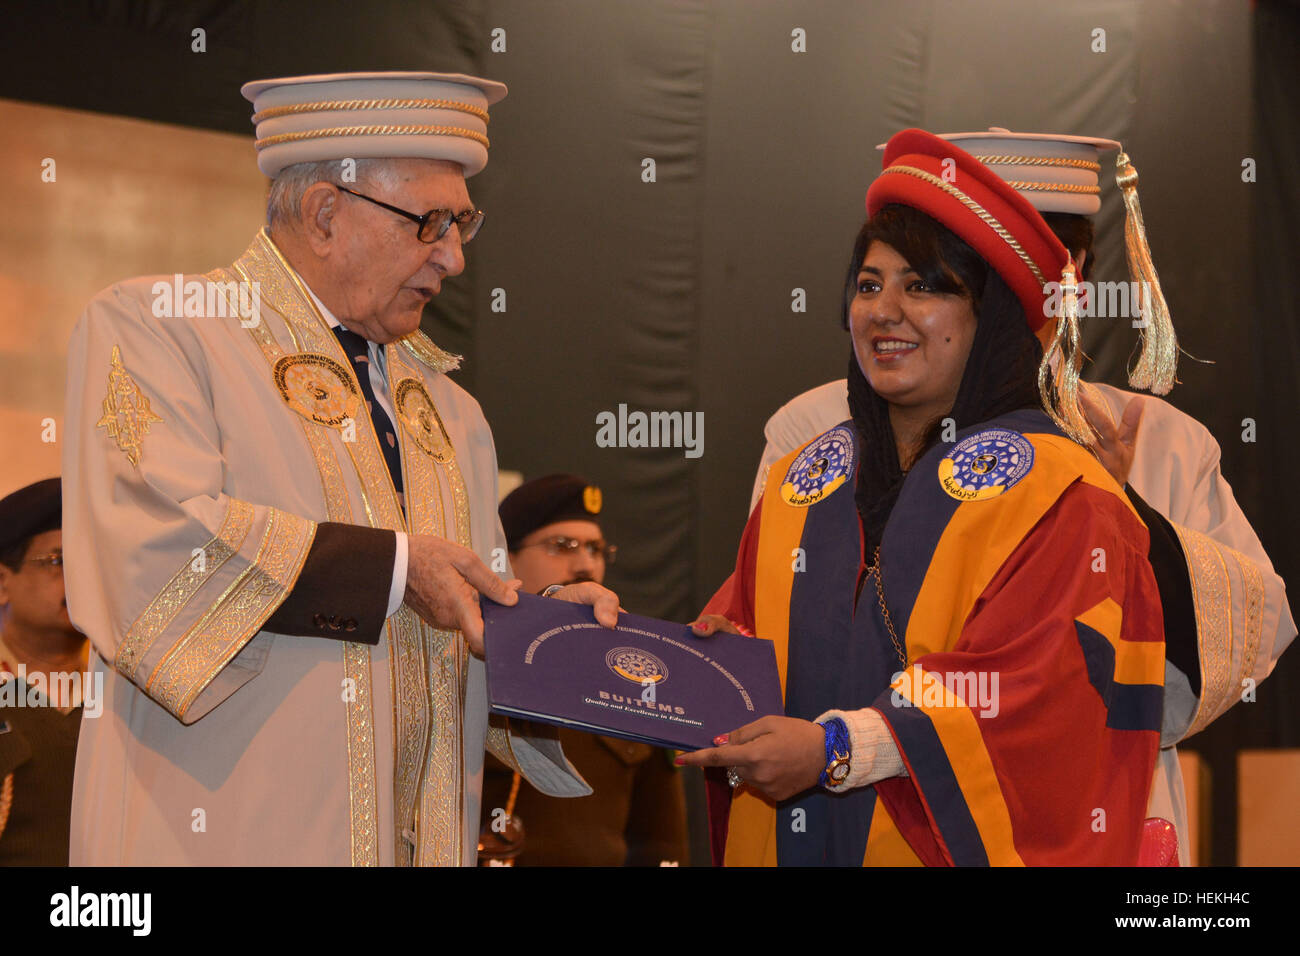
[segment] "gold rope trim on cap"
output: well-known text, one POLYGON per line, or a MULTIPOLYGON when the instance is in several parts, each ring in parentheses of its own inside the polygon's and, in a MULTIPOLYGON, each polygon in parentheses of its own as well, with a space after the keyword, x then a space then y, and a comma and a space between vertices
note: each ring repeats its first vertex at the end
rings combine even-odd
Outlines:
POLYGON ((1011 247, 1030 270, 1040 284, 1046 285, 1042 272, 1039 267, 1004 226, 980 204, 962 191, 929 172, 911 166, 895 165, 883 170, 882 174, 893 173, 900 173, 914 176, 953 196, 966 206, 997 233, 999 237, 1011 247))
POLYGON ((1019 191, 1047 191, 1098 195, 1101 191, 1100 186, 1071 184, 1062 184, 1046 182, 1016 181, 1006 181, 1009 186, 1019 191))
POLYGON ((1100 163, 1087 160, 1052 157, 1043 157, 1004 155, 988 155, 975 157, 985 164, 1006 165, 1045 166, 1083 169, 1099 173, 1101 169, 1100 163))
POLYGON ((486 124, 490 120, 487 110, 459 101, 444 99, 388 98, 384 99, 365 99, 329 100, 270 107, 253 114, 252 123, 283 116, 325 111, 417 109, 443 109, 459 111, 478 117, 486 124))
POLYGON ((1138 174, 1123 150, 1117 156, 1116 184, 1120 186, 1126 210, 1125 225, 1125 243, 1130 275, 1143 291, 1141 337, 1141 352, 1138 362, 1129 375, 1130 386, 1160 395, 1168 393, 1175 381, 1178 350, 1177 339, 1150 252, 1137 193, 1138 174))
POLYGON ((463 137, 477 142, 486 149, 489 145, 489 140, 484 134, 464 128, 438 125, 372 125, 368 126, 338 127, 281 134, 255 140, 255 148, 259 151, 276 145, 313 139, 346 136, 393 135, 439 135, 463 137))

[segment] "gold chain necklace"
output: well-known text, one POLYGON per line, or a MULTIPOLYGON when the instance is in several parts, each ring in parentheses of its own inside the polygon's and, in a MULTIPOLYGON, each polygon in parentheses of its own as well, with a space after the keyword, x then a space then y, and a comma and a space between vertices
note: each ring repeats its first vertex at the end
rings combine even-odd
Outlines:
POLYGON ((908 667, 906 654, 898 639, 885 598, 880 562, 880 547, 876 546, 873 556, 873 562, 866 570, 866 575, 875 577, 876 587, 880 609, 891 640, 904 669, 908 667))

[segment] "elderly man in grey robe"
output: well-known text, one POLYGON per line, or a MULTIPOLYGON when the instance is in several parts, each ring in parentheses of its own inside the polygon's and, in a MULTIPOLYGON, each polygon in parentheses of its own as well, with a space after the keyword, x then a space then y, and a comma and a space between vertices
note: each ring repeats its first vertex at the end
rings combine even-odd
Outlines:
MULTIPOLYGON (((1284 586, 1221 473, 1219 445, 1203 425, 1165 401, 1102 384, 1080 383, 1081 403, 1098 438, 1092 448, 1116 481, 1125 486, 1152 534, 1152 563, 1160 583, 1168 649, 1161 747, 1149 804, 1142 859, 1145 864, 1189 866, 1189 836, 1184 789, 1175 744, 1198 732, 1240 700, 1253 700, 1256 685, 1270 674, 1279 656, 1298 634, 1284 586)), ((947 134, 1009 182, 1042 213, 1074 255, 1082 275, 1091 243, 1091 226, 1085 218, 1100 209, 1099 154, 1120 148, 1118 141, 1085 137, 1014 133, 995 128, 985 133, 947 134)), ((751 507, 758 502, 774 462, 850 416, 844 379, 813 388, 783 405, 765 424, 766 444, 755 479, 751 507)), ((1128 258, 1135 277, 1148 282, 1163 307, 1136 201, 1136 174, 1121 151, 1117 181, 1126 195, 1128 258)), ((1172 348, 1162 376, 1130 379, 1135 386, 1165 393, 1173 381, 1172 348)))
MULTIPOLYGON (((93 643, 96 668, 105 674, 105 713, 84 725, 77 759, 71 838, 72 864, 240 864, 471 865, 475 862, 484 745, 549 795, 576 796, 590 792, 553 739, 504 725, 489 727, 478 594, 513 605, 518 581, 506 582, 493 437, 477 403, 445 375, 458 364, 418 330, 423 306, 464 266, 464 248, 484 218, 471 204, 465 180, 486 166, 488 107, 506 95, 504 85, 459 74, 391 73, 322 75, 249 83, 242 91, 254 104, 259 168, 272 179, 267 228, 232 266, 197 276, 139 278, 118 283, 91 300, 70 342, 65 457, 65 549, 70 616, 93 643)), ((616 621, 617 597, 589 582, 555 595, 589 605, 602 625, 616 621)))

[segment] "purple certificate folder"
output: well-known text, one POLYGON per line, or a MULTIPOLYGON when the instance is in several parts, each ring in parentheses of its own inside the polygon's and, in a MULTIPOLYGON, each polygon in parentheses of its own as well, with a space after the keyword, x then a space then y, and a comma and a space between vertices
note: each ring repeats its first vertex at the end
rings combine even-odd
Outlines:
POLYGON ((680 750, 711 747, 713 738, 770 714, 784 713, 774 650, 771 641, 728 634, 698 638, 684 625, 623 613, 614 631, 597 624, 591 607, 520 593, 517 606, 506 607, 482 600, 489 698, 494 712, 680 750))

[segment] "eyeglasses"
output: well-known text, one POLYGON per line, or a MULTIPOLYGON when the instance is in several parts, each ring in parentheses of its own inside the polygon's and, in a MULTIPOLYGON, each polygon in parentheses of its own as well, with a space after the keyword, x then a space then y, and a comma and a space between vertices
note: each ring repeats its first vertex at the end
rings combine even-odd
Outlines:
POLYGON ((42 567, 52 569, 61 567, 64 562, 62 551, 56 551, 48 554, 25 559, 23 563, 28 564, 33 564, 42 567))
POLYGON ((520 550, 533 547, 545 547, 550 556, 570 556, 575 554, 579 548, 584 548, 592 559, 602 559, 608 564, 614 564, 618 546, 608 544, 602 539, 583 541, 565 536, 554 536, 538 542, 521 546, 520 550))
POLYGON ((457 226, 461 245, 465 245, 476 235, 484 219, 483 210, 467 210, 458 214, 446 209, 432 209, 421 216, 365 195, 343 186, 338 186, 341 191, 379 206, 415 222, 418 226, 417 237, 421 242, 432 244, 442 239, 454 222, 457 226))

